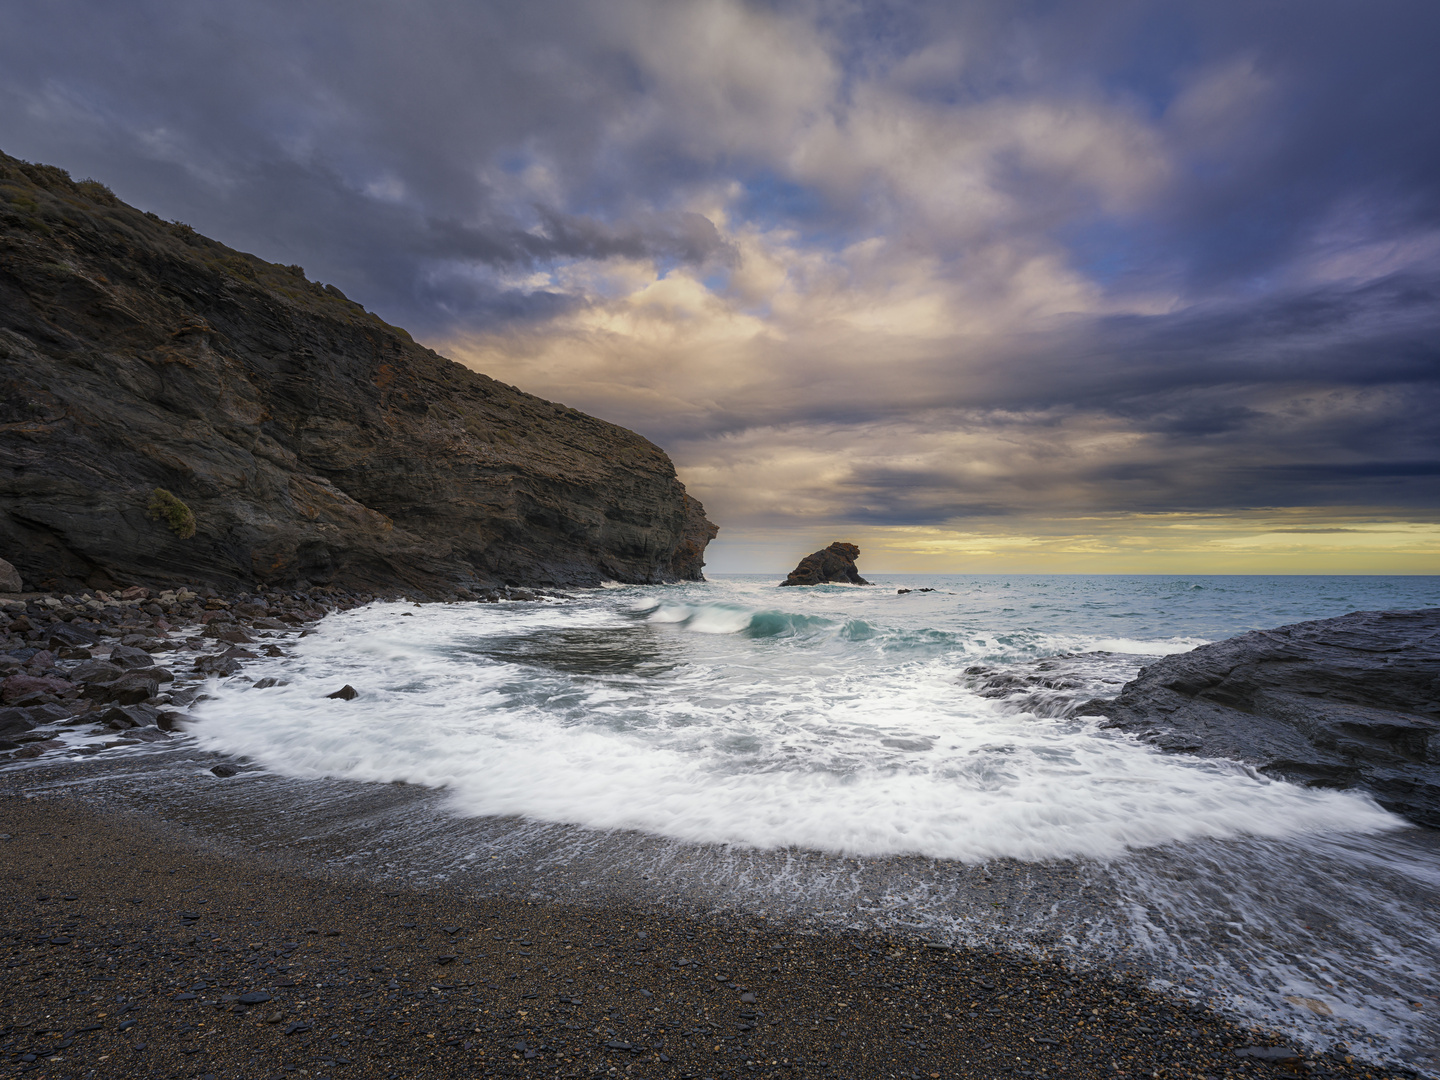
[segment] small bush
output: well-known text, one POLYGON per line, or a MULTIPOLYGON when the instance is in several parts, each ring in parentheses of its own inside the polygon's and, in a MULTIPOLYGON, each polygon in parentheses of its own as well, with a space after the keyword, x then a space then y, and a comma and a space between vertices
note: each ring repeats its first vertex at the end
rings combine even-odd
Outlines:
POLYGON ((148 507, 149 514, 152 519, 165 522, 178 538, 189 539, 196 534, 196 520, 194 514, 186 504, 166 489, 157 488, 152 491, 148 507))
POLYGON ((36 185, 47 189, 73 187, 73 182, 67 172, 59 167, 41 164, 21 163, 20 170, 36 185))
POLYGON ((81 193, 92 201, 107 206, 117 206, 118 201, 113 192, 104 184, 93 179, 86 179, 78 182, 76 186, 81 193))

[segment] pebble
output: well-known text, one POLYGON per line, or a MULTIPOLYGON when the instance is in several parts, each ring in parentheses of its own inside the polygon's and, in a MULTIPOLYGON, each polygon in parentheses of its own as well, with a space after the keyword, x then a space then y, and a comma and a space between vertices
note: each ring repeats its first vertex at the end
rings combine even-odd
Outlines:
MULTIPOLYGON (((12 1062, 53 1047, 59 1034, 75 1031, 61 1075, 130 1077, 139 1043, 146 1045, 145 1076, 217 1076, 374 1078, 518 1076, 741 1080, 751 1077, 942 1080, 1032 1075, 1081 1080, 1236 1076, 1239 1063, 1256 1080, 1291 1076, 1300 1065, 1282 1040, 1166 999, 1142 985, 1064 970, 1051 962, 977 950, 932 951, 898 935, 793 929, 742 916, 700 918, 627 907, 592 908, 371 886, 360 879, 180 846, 154 823, 100 819, 77 798, 5 799, 6 863, 0 894, 13 967, 0 983, 0 1024, 12 1062), (447 951, 427 950, 419 926, 447 933, 447 951), (1003 1001, 981 985, 1006 987, 1003 1001)), ((1329 1056, 1304 1063, 1339 1080, 1376 1080, 1396 1074, 1329 1056)))

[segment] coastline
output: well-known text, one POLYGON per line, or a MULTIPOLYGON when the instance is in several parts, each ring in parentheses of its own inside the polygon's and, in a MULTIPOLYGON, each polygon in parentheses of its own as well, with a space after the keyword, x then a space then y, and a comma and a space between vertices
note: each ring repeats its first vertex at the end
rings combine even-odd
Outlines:
MULTIPOLYGON (((377 593, 326 586, 293 591, 266 588, 223 595, 205 586, 159 590, 136 586, 113 593, 87 589, 75 594, 39 592, 0 595, 4 633, 0 647, 0 760, 35 758, 54 750, 87 753, 141 743, 162 743, 183 727, 189 707, 202 698, 206 680, 241 675, 246 661, 285 655, 285 649, 327 616, 381 600, 422 602, 408 593, 377 593)), ((556 594, 543 589, 503 588, 464 593, 464 600, 487 603, 532 601, 556 594)))
POLYGON ((751 915, 686 916, 640 904, 583 905, 469 894, 446 888, 400 889, 291 859, 196 843, 154 819, 98 810, 80 793, 29 798, 13 788, 0 795, 10 972, 0 1016, 9 1068, 38 1075, 429 1076, 511 1075, 705 1077, 761 1075, 858 1077, 1045 1076, 1414 1076, 1331 1055, 1295 1060, 1292 1051, 1271 1049, 1278 1039, 1147 989, 1136 980, 993 950, 942 947, 897 933, 818 930, 751 915))
MULTIPOLYGON (((369 910, 394 912, 398 896, 412 897, 411 904, 451 904, 450 912, 482 909, 534 934, 537 908, 548 923, 570 926, 572 935, 588 924, 631 927, 643 922, 666 928, 672 942, 690 945, 679 925, 714 949, 710 969, 760 970, 771 943, 804 955, 810 970, 832 977, 830 1000, 813 999, 802 969, 765 971, 768 987, 798 1004, 779 1015, 782 1039, 763 1061, 733 1058, 731 1039, 761 1036, 717 1027, 706 1052, 686 1063, 677 1055, 668 1063, 632 1050, 610 1051, 603 1069, 697 1078, 753 1074, 851 1076, 925 1076, 932 1065, 944 1075, 1131 1075, 1198 1076, 1294 1074, 1296 1066, 1234 1056, 1247 1043, 1268 1044, 1284 1038, 1284 1027, 1250 1026, 1219 998, 1214 1013, 1198 1008, 1192 995, 1205 989, 1178 985, 1169 1000, 1145 987, 1176 979, 1175 973, 1132 963, 1118 953, 1099 960, 1057 947, 1054 932, 1024 937, 1040 925, 1052 932, 1057 924, 1043 920, 1046 909, 1070 908, 1071 925, 1077 900, 1093 915, 1118 899, 1072 866, 1030 864, 971 866, 907 857, 827 861, 820 853, 702 851, 696 861, 711 860, 708 869, 680 868, 674 845, 642 835, 595 834, 515 819, 468 819, 462 829, 443 811, 443 794, 405 785, 290 780, 245 764, 210 777, 212 768, 229 764, 223 757, 153 727, 151 738, 135 739, 135 730, 98 734, 112 752, 70 757, 44 750, 77 749, 73 740, 51 747, 28 744, 36 753, 0 775, 5 821, 0 830, 23 840, 25 833, 8 826, 15 806, 79 807, 73 830, 99 850, 134 849, 140 835, 153 872, 159 861, 198 866, 204 883, 226 882, 243 865, 245 881, 256 881, 268 874, 278 895, 295 895, 304 901, 291 922, 261 921, 275 941, 301 941, 305 911, 328 903, 316 881, 368 899, 369 910), (787 904, 779 892, 789 880, 797 890, 831 876, 836 864, 849 881, 866 883, 848 898, 891 896, 900 902, 881 918, 875 907, 855 908, 853 918, 834 906, 839 894, 787 904), (914 973, 917 999, 890 990, 869 1002, 870 1012, 848 1010, 881 983, 856 981, 876 974, 876 964, 911 956, 953 958, 954 970, 947 972, 921 964, 914 973), (944 880, 953 934, 941 922, 917 917, 912 903, 924 897, 931 884, 944 880), (994 922, 967 933, 962 925, 989 907, 1023 931, 994 935, 994 922), (947 1019, 933 1004, 967 985, 982 988, 947 1019), (478 843, 500 853, 489 874, 459 852, 478 843), (826 1041, 825 1033, 852 1016, 865 1017, 858 1034, 826 1041), (1070 1008, 1083 987, 1103 1014, 1091 1018, 1070 1008), (429 858, 401 857, 389 864, 398 846, 442 854, 429 858), (1002 986, 1006 978, 1020 987, 1012 994, 983 988, 983 980, 1002 986), (861 960, 839 972, 834 957, 853 954, 861 960), (728 893, 743 880, 751 892, 738 900, 728 893), (930 943, 950 942, 950 952, 925 948, 930 943)), ((371 601, 367 594, 309 594, 282 631, 257 624, 264 617, 235 611, 235 618, 156 628, 194 665, 231 660, 241 676, 254 647, 279 649, 307 631, 320 617, 371 601), (237 643, 218 636, 236 630, 257 640, 237 643)), ((590 1055, 565 1061, 538 1049, 534 1038, 559 1030, 575 1041, 574 1029, 550 1027, 527 1036, 514 1013, 532 999, 519 998, 501 1007, 511 1014, 454 1045, 480 1047, 476 1034, 490 1040, 485 1072, 504 1064, 503 1048, 523 1041, 537 1055, 522 1067, 569 1075, 590 1075, 602 1060, 590 1055)), ((314 1060, 291 1066, 310 1075, 392 1075, 380 1069, 388 1060, 401 1070, 394 1075, 476 1075, 477 1058, 433 1059, 411 1049, 372 1060, 370 1073, 348 1065, 316 1072, 314 1060)), ((1406 1068, 1361 1063, 1362 1050, 1371 1061, 1392 1057, 1386 1045, 1353 1043, 1355 1060, 1346 1064, 1343 1050, 1308 1059, 1308 1075, 1417 1076, 1406 1068)), ((607 1001, 604 1011, 588 1016, 581 1030, 593 1037, 597 1026, 618 1032, 604 1042, 632 1040, 623 1025, 599 1025, 623 1000, 572 970, 568 975, 595 1001, 607 1001)), ((346 932, 369 952, 406 948, 405 939, 386 938, 388 923, 371 921, 346 932)), ((10 884, 11 909, 40 919, 45 909, 10 884)), ((248 1077, 255 1069, 237 1045, 221 1068, 248 1077)), ((243 925, 252 915, 242 893, 231 896, 230 919, 243 925)), ((404 1043, 402 1021, 394 1019, 392 1036, 370 1036, 367 1046, 387 1037, 396 1047, 404 1043)), ((247 597, 200 605, 214 614, 248 602, 247 597)), ((19 921, 7 927, 17 948, 30 943, 19 921)), ((469 986, 465 1008, 485 1009, 477 987, 469 986)), ((433 971, 426 992, 457 1000, 454 988, 428 989, 440 976, 433 971)), ((34 1019, 9 1009, 0 1022, 14 1026, 34 1019)), ((83 695, 85 724, 104 714, 83 695)), ((164 953, 164 934, 145 947, 164 953)), ((88 852, 72 851, 82 872, 88 852)), ((342 994, 327 1008, 350 1008, 342 994)), ((146 992, 157 1005, 163 995, 152 986, 146 992)), ((142 876, 130 894, 139 897, 145 888, 142 876)), ((243 993, 237 981, 221 997, 243 993)), ((257 1075, 279 1075, 268 1063, 257 1075)), ((426 978, 415 962, 410 965, 416 979, 426 978)), ((705 1017, 694 1013, 685 1031, 705 1017)), ((440 1036, 435 1019, 426 1035, 440 1036)), ((449 925, 460 925, 461 914, 451 914, 449 925)), ((695 1007, 719 1000, 708 994, 695 1007)), ((198 1025, 175 1014, 175 1023, 198 1025)), ((0 841, 7 854, 20 850, 0 841)), ((296 1033, 278 1046, 293 1046, 296 1033)), ((31 835, 55 829, 31 827, 31 835)), ((81 733, 66 727, 67 740, 81 733)), ((119 626, 113 638, 134 627, 119 626)), ((1170 876, 1162 860, 1157 873, 1170 876)), ((517 592, 513 599, 537 598, 517 592)), ((752 1027, 764 1035, 765 1022, 752 1027)))

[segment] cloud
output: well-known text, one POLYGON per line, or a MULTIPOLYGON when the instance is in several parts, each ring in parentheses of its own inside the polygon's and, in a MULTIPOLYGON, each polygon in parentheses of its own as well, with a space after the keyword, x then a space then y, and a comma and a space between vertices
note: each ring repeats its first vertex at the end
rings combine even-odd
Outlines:
POLYGON ((523 5, 242 0, 220 7, 167 0, 58 0, 13 12, 0 52, 0 146, 107 180, 123 198, 322 279, 482 371, 636 428, 665 446, 730 538, 780 529, 888 529, 939 550, 983 521, 994 551, 1059 551, 1048 539, 1125 517, 1315 511, 1314 536, 1351 537, 1356 513, 1408 519, 1435 506, 1440 384, 1440 142, 1426 111, 1440 87, 1428 50, 1440 13, 1417 0, 1362 22, 1339 0, 1289 7, 1216 0, 1149 5, 851 4, 835 0, 541 0, 523 5))

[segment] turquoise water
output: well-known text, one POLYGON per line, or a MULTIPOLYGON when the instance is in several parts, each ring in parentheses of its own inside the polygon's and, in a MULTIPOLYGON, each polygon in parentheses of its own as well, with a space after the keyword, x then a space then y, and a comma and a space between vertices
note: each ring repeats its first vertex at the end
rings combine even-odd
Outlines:
MULTIPOLYGON (((1087 634, 1101 632, 1113 637, 1138 639, 1195 638, 1214 640, 1249 631, 1363 610, 1406 609, 1440 606, 1440 576, 1060 575, 905 575, 870 576, 873 589, 935 588, 951 599, 898 616, 913 625, 933 620, 946 626, 986 631, 1087 634)), ((760 586, 777 582, 773 575, 727 575, 715 581, 760 586)), ((859 590, 846 586, 827 586, 816 589, 791 591, 854 593, 859 590)), ((912 594, 907 600, 911 605, 925 597, 912 594)))

